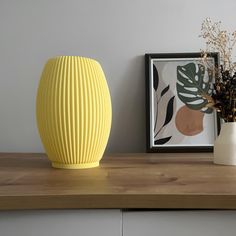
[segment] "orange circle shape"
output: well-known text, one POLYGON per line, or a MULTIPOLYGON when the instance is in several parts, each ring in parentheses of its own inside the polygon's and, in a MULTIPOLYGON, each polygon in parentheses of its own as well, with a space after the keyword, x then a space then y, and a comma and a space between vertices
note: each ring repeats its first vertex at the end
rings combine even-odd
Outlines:
POLYGON ((178 131, 186 136, 193 136, 198 134, 202 132, 203 130, 203 121, 204 113, 198 110, 193 110, 184 105, 178 110, 175 119, 175 124, 178 131))

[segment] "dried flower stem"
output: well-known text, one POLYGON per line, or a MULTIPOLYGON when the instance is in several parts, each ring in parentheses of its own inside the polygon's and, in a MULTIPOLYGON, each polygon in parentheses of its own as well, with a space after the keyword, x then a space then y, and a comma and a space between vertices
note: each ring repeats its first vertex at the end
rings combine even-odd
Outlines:
POLYGON ((208 18, 203 21, 201 29, 201 33, 200 37, 204 38, 206 41, 206 49, 203 53, 203 60, 207 68, 212 68, 212 65, 209 65, 209 61, 207 59, 207 52, 219 52, 220 56, 220 68, 215 68, 215 80, 213 93, 210 99, 208 96, 208 106, 214 106, 222 119, 223 118, 226 122, 236 122, 236 63, 232 61, 232 52, 234 47, 236 43, 236 30, 231 34, 225 30, 221 30, 221 22, 216 22, 214 23, 208 18))
POLYGON ((219 52, 221 56, 220 59, 220 63, 224 68, 224 70, 229 70, 227 71, 235 72, 236 71, 236 67, 235 63, 232 62, 232 52, 234 45, 235 47, 236 39, 236 31, 235 31, 231 34, 229 33, 225 30, 221 30, 221 21, 213 23, 210 18, 206 18, 203 22, 202 24, 200 37, 204 38, 206 41, 206 51, 215 51, 219 52))

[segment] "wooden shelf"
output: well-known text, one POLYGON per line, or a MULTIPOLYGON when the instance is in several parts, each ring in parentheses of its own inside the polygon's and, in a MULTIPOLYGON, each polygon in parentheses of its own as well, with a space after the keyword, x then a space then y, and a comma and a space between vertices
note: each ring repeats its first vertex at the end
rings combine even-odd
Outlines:
POLYGON ((53 169, 44 154, 18 154, 2 153, 0 156, 0 210, 15 209, 44 209, 85 208, 126 208, 133 209, 137 208, 174 209, 236 209, 236 167, 216 165, 212 164, 212 154, 207 153, 189 154, 120 154, 104 157, 99 168, 76 170, 53 169))

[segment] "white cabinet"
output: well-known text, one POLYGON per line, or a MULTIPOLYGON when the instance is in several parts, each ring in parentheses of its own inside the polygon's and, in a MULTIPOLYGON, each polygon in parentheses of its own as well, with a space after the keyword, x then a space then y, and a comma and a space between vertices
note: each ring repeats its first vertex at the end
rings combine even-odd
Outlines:
POLYGON ((91 236, 95 235, 98 236, 121 236, 121 228, 122 224, 121 219, 121 214, 120 210, 45 210, 41 211, 0 211, 0 236, 91 236))
POLYGON ((95 236, 182 236, 236 236, 236 211, 171 211, 129 211, 109 210, 35 210, 29 211, 0 211, 0 236, 95 236))
POLYGON ((142 211, 129 211, 127 212, 123 212, 123 236, 236 236, 236 211, 142 211))

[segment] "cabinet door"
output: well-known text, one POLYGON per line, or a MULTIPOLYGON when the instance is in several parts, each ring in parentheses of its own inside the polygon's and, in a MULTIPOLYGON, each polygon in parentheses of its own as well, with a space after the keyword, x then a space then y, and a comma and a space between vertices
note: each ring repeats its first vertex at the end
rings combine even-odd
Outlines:
POLYGON ((236 235, 236 211, 146 211, 144 212, 141 211, 123 212, 123 236, 232 236, 236 235))
POLYGON ((44 210, 42 211, 20 211, 4 212, 0 212, 0 236, 90 236, 94 235, 99 236, 121 236, 121 212, 118 210, 44 210))

